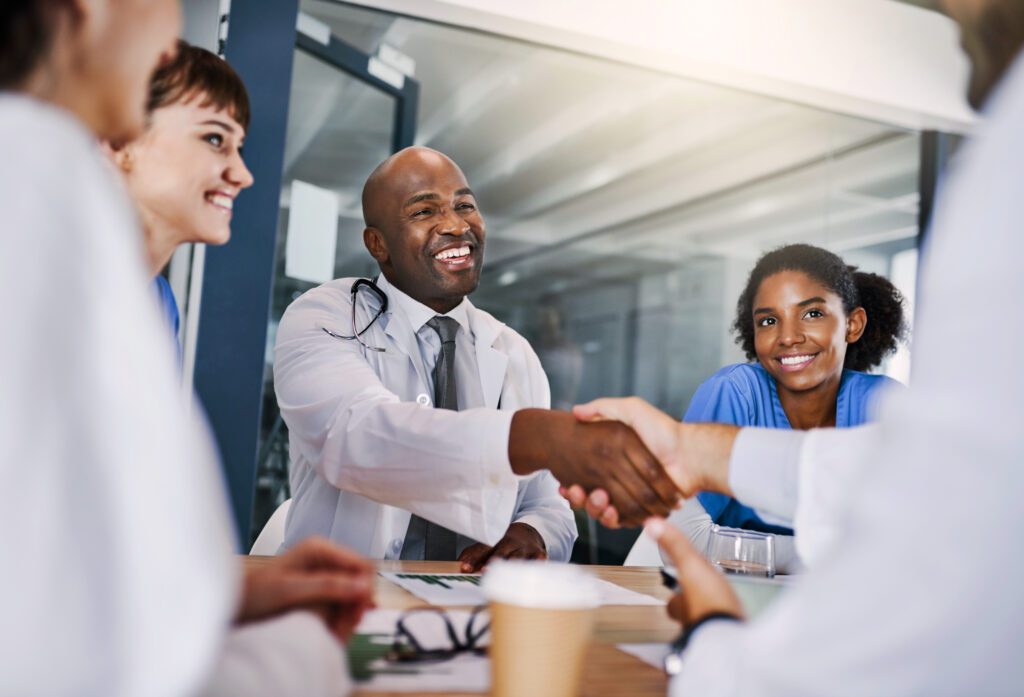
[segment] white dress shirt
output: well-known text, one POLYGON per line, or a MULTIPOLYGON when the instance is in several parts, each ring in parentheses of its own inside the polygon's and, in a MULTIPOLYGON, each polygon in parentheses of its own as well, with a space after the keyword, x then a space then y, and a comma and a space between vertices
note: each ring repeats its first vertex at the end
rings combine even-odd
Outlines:
POLYGON ((228 632, 237 601, 237 572, 225 498, 212 442, 203 424, 189 418, 178 382, 176 360, 144 269, 140 230, 126 197, 89 133, 64 111, 23 96, 0 92, 0 216, 0 293, 5 330, 0 345, 0 471, 6 495, 0 509, 3 569, 0 580, 0 695, 180 696, 202 694, 339 694, 348 685, 341 648, 311 615, 300 613, 236 633, 228 632), (264 686, 288 684, 288 692, 222 690, 236 678, 255 672, 265 677, 264 686), (331 650, 335 664, 286 661, 310 652, 320 656, 331 650))
MULTIPOLYGON (((443 315, 458 322, 456 337, 454 367, 457 399, 460 410, 485 407, 478 364, 476 358, 475 336, 469 318, 469 310, 472 306, 466 297, 454 308, 443 315)), ((433 377, 442 346, 440 335, 426 323, 439 314, 392 285, 382 274, 376 282, 395 305, 397 310, 404 313, 417 338, 424 373, 429 377, 429 386, 431 398, 436 394, 436 388, 433 377)), ((408 560, 424 559, 425 539, 422 528, 417 529, 411 526, 401 545, 401 558, 408 560)), ((456 555, 477 541, 470 537, 456 534, 456 555)))
POLYGON ((804 433, 742 431, 734 452, 729 476, 738 499, 794 521, 798 545, 813 571, 749 626, 716 620, 699 629, 686 652, 682 672, 671 686, 672 695, 887 696, 1019 695, 1024 687, 1024 595, 1020 590, 1024 566, 1024 436, 1024 375, 1019 354, 1024 338, 1018 303, 1024 296, 1024 221, 1024 60, 1019 59, 987 106, 988 123, 960 155, 940 199, 924 260, 911 389, 884 399, 879 423, 867 428, 804 433))
MULTIPOLYGON (((444 315, 453 319, 458 323, 454 368, 459 410, 485 407, 475 349, 475 335, 469 320, 469 311, 472 306, 467 297, 460 304, 444 315)), ((432 378, 442 346, 439 334, 426 323, 439 314, 425 305, 415 300, 390 284, 382 274, 377 281, 378 286, 387 294, 389 298, 406 317, 416 336, 419 346, 419 354, 425 373, 432 378)), ((432 379, 429 386, 433 389, 434 385, 432 379)))

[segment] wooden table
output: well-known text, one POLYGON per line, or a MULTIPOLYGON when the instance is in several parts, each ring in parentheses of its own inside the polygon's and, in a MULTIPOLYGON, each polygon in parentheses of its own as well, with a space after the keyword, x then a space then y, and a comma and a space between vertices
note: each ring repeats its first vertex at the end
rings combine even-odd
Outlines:
MULTIPOLYGON (((666 697, 668 680, 662 671, 616 649, 613 645, 621 643, 666 642, 678 635, 680 626, 667 617, 663 606, 608 606, 599 608, 595 633, 586 661, 580 697, 666 697)), ((667 600, 671 594, 662 586, 656 567, 587 566, 601 578, 632 590, 667 600)), ((378 575, 376 585, 377 605, 382 608, 401 609, 423 606, 425 602, 378 575)), ((458 565, 453 562, 382 561, 377 563, 380 571, 401 571, 425 573, 458 573, 458 565)), ((356 691, 357 697, 406 696, 417 693, 392 693, 356 691)), ((245 564, 255 566, 266 563, 268 557, 245 557, 245 564)), ((437 693, 421 693, 436 697, 437 693)))

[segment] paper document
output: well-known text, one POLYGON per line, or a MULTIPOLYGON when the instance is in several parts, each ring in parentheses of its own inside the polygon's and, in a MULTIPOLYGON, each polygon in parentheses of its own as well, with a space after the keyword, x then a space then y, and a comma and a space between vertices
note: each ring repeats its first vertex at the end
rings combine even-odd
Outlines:
MULTIPOLYGON (((486 693, 490 688, 490 660, 485 656, 462 654, 448 660, 421 663, 411 662, 394 662, 387 660, 386 655, 393 642, 397 623, 404 611, 378 609, 367 612, 346 648, 351 673, 360 691, 385 692, 435 692, 439 693, 464 692, 486 693)), ((436 636, 427 636, 423 632, 431 623, 420 623, 417 628, 417 640, 427 646, 444 644, 448 640, 442 631, 436 636)), ((463 632, 470 616, 468 611, 450 610, 445 613, 459 632, 463 632)), ((444 625, 436 624, 439 629, 444 625)))
MULTIPOLYGON (((482 574, 437 574, 390 572, 380 572, 381 576, 407 590, 430 604, 445 606, 472 606, 486 604, 486 600, 480 587, 482 574)), ((632 591, 607 581, 595 578, 599 591, 601 605, 663 605, 664 602, 653 597, 632 591)))
POLYGON ((620 650, 635 657, 648 664, 660 670, 664 670, 664 659, 668 655, 669 647, 667 643, 641 643, 637 644, 620 644, 615 647, 620 650))

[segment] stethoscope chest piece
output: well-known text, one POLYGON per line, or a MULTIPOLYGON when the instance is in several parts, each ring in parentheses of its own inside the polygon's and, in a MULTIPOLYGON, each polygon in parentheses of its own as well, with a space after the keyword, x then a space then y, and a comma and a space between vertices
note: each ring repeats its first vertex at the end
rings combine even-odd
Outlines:
POLYGON ((430 398, 426 394, 422 393, 416 397, 416 402, 422 406, 430 406, 431 404, 430 398))

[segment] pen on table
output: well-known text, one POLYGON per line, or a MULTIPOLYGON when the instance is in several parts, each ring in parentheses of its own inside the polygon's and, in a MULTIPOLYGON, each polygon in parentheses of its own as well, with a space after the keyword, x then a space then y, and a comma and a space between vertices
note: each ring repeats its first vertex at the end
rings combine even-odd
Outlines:
POLYGON ((671 591, 676 592, 680 590, 675 570, 668 571, 664 568, 660 568, 660 574, 662 579, 663 585, 671 591))

